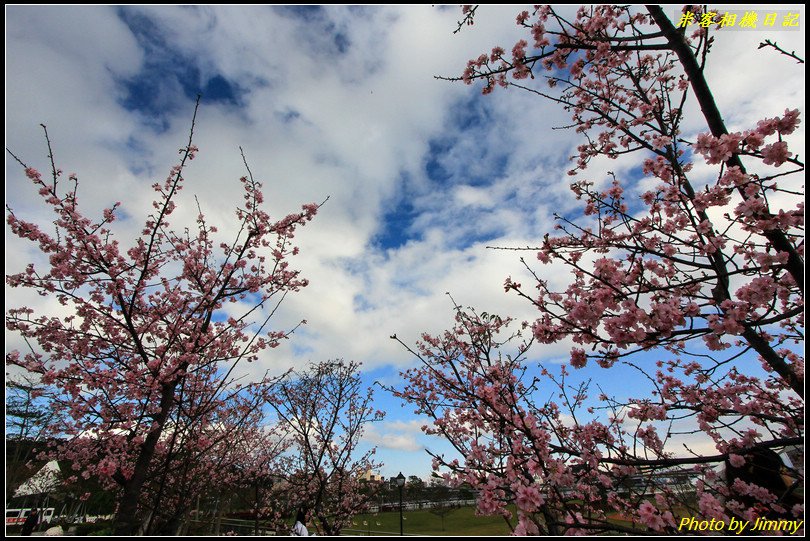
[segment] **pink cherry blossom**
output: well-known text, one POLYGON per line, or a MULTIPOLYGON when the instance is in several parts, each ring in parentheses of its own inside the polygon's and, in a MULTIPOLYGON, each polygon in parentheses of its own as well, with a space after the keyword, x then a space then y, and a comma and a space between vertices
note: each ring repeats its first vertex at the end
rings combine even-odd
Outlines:
POLYGON ((543 503, 544 500, 536 486, 520 486, 517 490, 516 503, 521 510, 532 512, 537 511, 543 503))
POLYGON ((656 508, 649 502, 644 502, 639 509, 639 516, 642 522, 648 526, 651 529, 655 531, 661 531, 666 524, 663 518, 656 508))
POLYGON ((761 153, 763 157, 763 163, 769 165, 780 166, 792 156, 792 153, 788 151, 787 143, 783 141, 779 141, 766 146, 762 148, 761 153))

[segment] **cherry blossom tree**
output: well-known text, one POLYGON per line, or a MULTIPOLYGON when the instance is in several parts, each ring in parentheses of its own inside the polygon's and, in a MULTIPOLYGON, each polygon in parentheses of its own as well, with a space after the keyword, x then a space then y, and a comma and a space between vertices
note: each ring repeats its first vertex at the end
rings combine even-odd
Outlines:
POLYGON ((258 536, 261 519, 277 525, 285 516, 289 509, 285 502, 278 501, 278 484, 284 482, 285 473, 283 469, 287 463, 283 458, 291 443, 284 425, 264 426, 260 431, 256 431, 245 442, 246 449, 240 451, 241 457, 234 469, 236 474, 231 486, 242 493, 244 501, 249 502, 254 519, 254 534, 258 536))
POLYGON ((214 409, 198 405, 215 403, 233 384, 232 372, 238 363, 256 361, 260 352, 276 346, 293 331, 270 327, 270 320, 283 298, 308 284, 288 260, 299 251, 293 243, 296 229, 313 219, 319 205, 307 203, 302 211, 274 221, 263 208, 264 194, 248 168, 241 180, 245 203, 236 210, 236 236, 229 242, 218 242, 217 227, 208 224, 201 209, 196 218, 196 229, 174 230, 169 222, 185 183, 184 172, 199 150, 193 143, 194 119, 187 143, 179 151, 180 159, 163 182, 154 183, 155 199, 138 238, 129 247, 115 239, 114 225, 120 202, 104 210, 101 218, 93 219, 82 213, 77 196, 78 178, 73 173, 66 179, 56 166, 46 128, 45 133, 50 159, 49 178, 11 154, 23 166, 25 174, 54 214, 55 231, 20 217, 9 207, 6 221, 12 234, 35 244, 48 260, 44 265, 29 264, 23 272, 6 276, 8 286, 26 288, 56 299, 65 308, 62 313, 42 314, 29 307, 7 308, 6 329, 19 333, 31 347, 29 352, 12 351, 6 355, 7 364, 20 366, 57 390, 61 414, 51 431, 65 438, 54 454, 75 463, 83 475, 113 482, 120 490, 115 530, 118 535, 138 532, 144 489, 153 473, 162 471, 156 465, 179 411, 191 404, 204 414, 193 416, 202 423, 214 409), (186 402, 190 392, 197 402, 186 402))
MULTIPOLYGON (((537 308, 538 318, 519 327, 510 319, 456 307, 456 326, 439 336, 424 335, 413 352, 423 364, 402 374, 407 382, 397 393, 434 421, 425 431, 446 437, 462 458, 434 455, 434 467, 455 483, 467 482, 478 490, 478 512, 504 515, 518 534, 597 533, 601 531, 679 533, 679 518, 716 519, 729 529, 732 519, 752 522, 756 517, 802 519, 805 511, 796 491, 804 476, 793 471, 795 482, 783 483, 777 467, 768 480, 717 475, 725 467, 726 472, 754 468, 762 452, 804 443, 804 385, 803 332, 804 237, 803 164, 790 150, 789 137, 799 127, 799 110, 787 107, 741 131, 729 132, 704 74, 714 38, 715 14, 689 7, 683 15, 705 23, 686 29, 670 22, 660 6, 635 7, 605 6, 582 8, 570 19, 545 5, 517 15, 517 24, 531 34, 507 52, 499 46, 469 62, 460 80, 468 84, 483 81, 485 95, 500 87, 521 89, 564 106, 584 140, 574 157, 572 192, 584 203, 584 217, 557 216, 557 233, 547 235, 534 251, 541 264, 570 270, 569 284, 560 289, 525 260, 530 285, 508 277, 504 286, 537 308), (571 371, 595 363, 605 370, 632 372, 646 394, 634 397, 609 397, 571 371), (610 172, 606 178, 581 178, 592 160, 636 154, 643 173, 658 185, 647 190, 610 172), (531 357, 539 345, 570 343, 570 361, 558 371, 538 365, 531 357), (696 101, 708 131, 693 137, 680 128, 692 100, 696 101), (713 443, 714 453, 674 447, 672 442, 686 435, 713 443), (696 172, 695 163, 714 167, 710 177, 696 172), (517 518, 506 506, 516 504, 517 518)), ((459 29, 474 22, 475 7, 465 6, 459 29)))
POLYGON ((181 391, 180 406, 167 427, 167 437, 162 441, 156 454, 152 483, 147 486, 144 507, 149 510, 149 519, 144 529, 147 534, 176 534, 187 524, 189 512, 202 498, 221 495, 228 488, 246 488, 257 494, 252 502, 256 508, 264 500, 257 495, 264 485, 277 476, 281 457, 288 444, 281 426, 267 426, 264 406, 281 376, 242 386, 234 386, 211 403, 210 382, 193 386, 185 382, 181 391))
POLYGON ((338 535, 355 514, 363 511, 369 503, 370 494, 364 490, 362 476, 380 467, 373 459, 375 448, 359 454, 358 447, 366 425, 384 419, 384 413, 372 408, 373 389, 363 387, 358 363, 335 360, 315 364, 305 371, 292 373, 279 386, 270 404, 291 440, 291 451, 281 469, 286 472, 277 499, 286 499, 294 515, 296 509, 303 509, 317 520, 324 535, 338 535))

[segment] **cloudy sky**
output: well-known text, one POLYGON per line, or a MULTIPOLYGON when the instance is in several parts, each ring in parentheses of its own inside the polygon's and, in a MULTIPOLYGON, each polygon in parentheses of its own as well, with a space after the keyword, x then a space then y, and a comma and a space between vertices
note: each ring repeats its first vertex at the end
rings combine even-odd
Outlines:
MULTIPOLYGON (((34 167, 47 170, 46 149, 39 123, 47 124, 59 168, 80 175, 80 201, 91 217, 118 200, 127 218, 118 223, 122 239, 133 237, 152 197, 150 184, 165 177, 187 137, 195 95, 204 94, 195 136, 200 153, 187 171, 183 205, 197 195, 209 220, 227 234, 238 199, 238 178, 244 174, 239 146, 243 147, 254 175, 264 183, 269 208, 279 218, 306 203, 330 199, 313 222, 296 236, 302 252, 295 262, 312 285, 287 299, 274 324, 285 329, 302 319, 309 321, 287 344, 264 355, 260 367, 278 369, 339 357, 363 362, 368 381, 396 385, 398 371, 415 360, 388 336, 395 333, 410 345, 424 332, 438 332, 452 325, 451 293, 458 303, 524 320, 534 317, 529 305, 503 292, 503 278, 524 276, 519 253, 486 249, 535 245, 552 227, 553 212, 576 216, 579 208, 568 190, 567 161, 579 141, 571 131, 551 130, 569 120, 561 109, 515 90, 482 97, 478 88, 433 79, 435 75, 459 75, 468 60, 498 44, 508 50, 523 35, 513 22, 518 8, 481 7, 475 25, 453 36, 461 11, 456 7, 34 7, 6 6, 6 146, 34 167)), ((730 31, 720 33, 707 72, 730 128, 748 128, 752 121, 804 105, 804 69, 756 47, 765 37, 804 54, 804 29, 798 32, 730 31)), ((379 445, 384 474, 429 472, 429 463, 422 449, 442 446, 418 434, 422 422, 379 389, 378 404, 389 412, 388 419, 369 432, 367 440, 379 445)), ((16 164, 6 159, 6 201, 20 215, 32 217, 41 212, 35 193, 16 164)), ((6 273, 15 272, 38 254, 7 236, 6 273)), ((6 289, 7 306, 28 302, 47 310, 53 302, 6 289)), ((588 174, 600 183, 606 170, 630 171, 637 163, 595 164, 588 174)), ((558 361, 565 356, 565 344, 536 352, 537 360, 558 361)), ((179 210, 176 222, 197 212, 187 205, 179 210)), ((686 129, 701 130, 700 117, 694 114, 686 129)), ((17 347, 18 338, 6 336, 7 349, 17 347)), ((609 376, 596 373, 610 387, 609 376)))

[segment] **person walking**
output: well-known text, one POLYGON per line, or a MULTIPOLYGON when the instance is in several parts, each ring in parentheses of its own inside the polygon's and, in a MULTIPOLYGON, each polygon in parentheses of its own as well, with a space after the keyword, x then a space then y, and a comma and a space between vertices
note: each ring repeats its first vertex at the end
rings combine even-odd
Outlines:
POLYGON ((39 523, 39 510, 36 508, 29 511, 26 519, 23 524, 21 534, 23 536, 31 536, 34 530, 39 523))
POLYGON ((297 514, 295 523, 293 527, 292 534, 295 536, 309 536, 309 534, 305 524, 306 522, 306 513, 303 509, 299 509, 297 514))

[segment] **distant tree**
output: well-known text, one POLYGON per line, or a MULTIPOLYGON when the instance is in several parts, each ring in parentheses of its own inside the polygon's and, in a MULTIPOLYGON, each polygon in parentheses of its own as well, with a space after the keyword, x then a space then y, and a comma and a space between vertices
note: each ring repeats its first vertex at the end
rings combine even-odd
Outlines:
POLYGON ((262 208, 264 195, 249 169, 241 179, 245 204, 236 210, 235 237, 231 242, 218 242, 215 227, 208 224, 201 209, 197 215, 196 230, 173 231, 169 223, 185 180, 182 174, 199 149, 193 144, 194 120, 186 144, 180 150, 180 162, 172 168, 165 181, 153 184, 156 198, 139 237, 128 246, 114 239, 113 225, 120 202, 110 206, 99 220, 84 216, 77 197, 78 178, 72 173, 66 181, 56 165, 47 132, 50 179, 12 154, 54 215, 52 225, 26 221, 9 208, 7 220, 11 234, 33 242, 48 260, 44 265, 29 264, 24 271, 6 276, 7 285, 26 288, 59 301, 63 312, 43 315, 26 306, 6 309, 6 329, 20 334, 31 346, 30 352, 10 351, 6 363, 21 366, 53 388, 61 411, 49 430, 66 438, 53 455, 79 464, 83 474, 114 482, 121 489, 114 533, 124 535, 136 534, 142 520, 143 490, 150 480, 172 419, 183 406, 190 381, 203 386, 203 404, 215 402, 233 381, 230 377, 237 362, 257 360, 260 352, 288 337, 291 331, 269 328, 270 319, 285 296, 308 284, 288 262, 299 250, 292 244, 296 228, 312 220, 319 205, 305 204, 302 211, 275 221, 262 208))
POLYGON ((378 470, 381 465, 373 461, 374 449, 358 455, 358 446, 366 425, 384 419, 384 413, 372 407, 373 390, 362 386, 358 363, 334 360, 312 365, 307 371, 291 373, 279 386, 270 403, 290 440, 290 452, 281 466, 284 483, 278 485, 279 495, 275 497, 286 502, 293 516, 296 509, 303 508, 317 521, 324 535, 338 535, 354 515, 366 509, 374 493, 364 489, 365 485, 361 477, 371 470, 378 470))
POLYGON ((439 517, 441 521, 441 525, 442 531, 445 531, 445 517, 458 509, 458 505, 454 503, 446 501, 440 501, 433 504, 429 509, 430 513, 439 517))
MULTIPOLYGON (((789 487, 745 481, 719 483, 715 467, 754 468, 760 451, 804 443, 804 260, 804 164, 789 149, 788 137, 798 129, 800 113, 796 108, 730 133, 704 76, 718 16, 693 6, 685 8, 681 21, 705 21, 687 29, 673 24, 658 5, 643 9, 627 6, 582 7, 572 19, 546 5, 518 13, 517 24, 531 34, 508 51, 499 46, 471 61, 459 79, 469 84, 483 80, 485 95, 499 87, 518 88, 561 105, 572 114, 574 129, 583 136, 571 175, 580 175, 595 157, 637 156, 638 169, 646 176, 644 187, 609 172, 607 178, 577 179, 571 189, 584 205, 584 217, 558 216, 557 234, 547 236, 534 251, 540 263, 570 272, 569 284, 558 291, 544 275, 525 263, 531 277, 528 287, 509 277, 504 285, 538 309, 536 320, 510 332, 511 319, 456 306, 455 325, 441 336, 424 335, 414 352, 423 364, 403 374, 406 382, 398 394, 434 420, 427 432, 445 437, 463 457, 459 461, 436 454, 434 464, 455 484, 467 482, 478 491, 478 512, 513 518, 509 503, 517 507, 516 534, 629 533, 679 533, 676 517, 687 516, 703 520, 748 520, 773 515, 803 519, 803 504, 793 504, 789 487), (571 382, 571 371, 589 364, 635 371, 641 397, 594 397, 590 382, 571 382), (558 372, 533 363, 534 344, 550 344, 571 340, 570 363, 558 372), (678 467, 702 474, 695 498, 688 498, 658 474, 678 467), (708 131, 688 139, 681 127, 690 93, 698 103, 708 131), (676 456, 671 439, 682 434, 701 435, 715 446, 714 453, 688 449, 676 456)), ((465 5, 462 26, 472 23, 476 8, 465 5)))
POLYGON ((442 531, 445 531, 445 517, 458 509, 459 505, 457 501, 451 501, 453 495, 449 487, 443 483, 431 483, 430 488, 430 498, 432 503, 429 509, 430 513, 441 518, 442 531))
MULTIPOLYGON (((5 412, 6 434, 6 501, 10 499, 17 487, 35 472, 35 465, 32 461, 44 450, 50 435, 48 426, 53 416, 47 387, 38 382, 27 374, 6 375, 6 393, 5 412)), ((41 461, 35 463, 43 465, 41 461)))
POLYGON ((419 501, 425 499, 426 495, 426 486, 424 481, 417 476, 413 475, 408 477, 405 486, 406 499, 410 501, 419 501))
POLYGON ((24 374, 12 375, 6 373, 6 396, 5 409, 6 439, 41 441, 47 436, 48 421, 52 417, 46 387, 28 375, 24 374))

